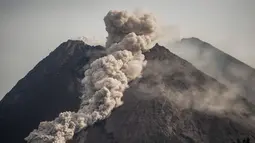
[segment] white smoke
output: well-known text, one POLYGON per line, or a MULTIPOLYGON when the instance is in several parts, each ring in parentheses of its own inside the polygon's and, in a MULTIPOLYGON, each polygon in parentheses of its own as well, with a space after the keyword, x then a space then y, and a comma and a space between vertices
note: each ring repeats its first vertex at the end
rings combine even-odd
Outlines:
POLYGON ((71 112, 63 112, 53 121, 47 122, 41 122, 38 128, 29 134, 30 135, 24 139, 31 143, 64 143, 72 138, 75 133, 95 123, 96 121, 105 119, 110 115, 112 110, 122 104, 121 98, 125 89, 128 88, 128 82, 140 76, 144 66, 146 65, 145 57, 142 53, 150 49, 152 43, 156 38, 157 33, 156 32, 157 27, 155 18, 149 14, 138 15, 126 12, 127 11, 111 11, 105 16, 104 20, 106 25, 106 30, 108 34, 106 45, 108 55, 98 59, 93 62, 85 73, 85 77, 82 82, 85 88, 84 94, 81 99, 82 99, 80 108, 77 113, 71 112))
POLYGON ((95 46, 99 45, 103 46, 105 42, 105 40, 102 40, 103 38, 96 37, 82 36, 74 39, 72 40, 78 40, 82 41, 86 44, 93 46, 95 46))

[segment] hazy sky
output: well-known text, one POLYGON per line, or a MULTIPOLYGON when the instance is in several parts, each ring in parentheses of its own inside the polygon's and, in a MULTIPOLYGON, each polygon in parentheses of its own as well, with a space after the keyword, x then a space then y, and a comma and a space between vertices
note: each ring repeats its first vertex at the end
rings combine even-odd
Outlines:
POLYGON ((43 58, 63 42, 71 38, 75 38, 81 36, 94 37, 98 39, 103 39, 106 35, 104 28, 103 18, 109 10, 127 10, 144 9, 153 13, 160 19, 162 25, 169 25, 178 27, 181 37, 197 37, 207 42, 228 53, 255 68, 255 0, 154 0, 129 0, 125 1, 121 0, 0 0, 0 63, 1 67, 0 72, 0 99, 30 70, 43 58))

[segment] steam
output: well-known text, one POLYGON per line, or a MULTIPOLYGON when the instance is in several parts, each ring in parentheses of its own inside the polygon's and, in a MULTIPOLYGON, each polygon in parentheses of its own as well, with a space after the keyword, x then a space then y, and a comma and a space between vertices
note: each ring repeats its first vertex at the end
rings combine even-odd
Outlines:
POLYGON ((118 107, 123 104, 121 100, 124 91, 128 86, 128 82, 135 79, 140 76, 144 66, 146 65, 145 57, 142 53, 150 49, 152 43, 156 38, 157 33, 156 32, 157 27, 155 18, 149 14, 142 14, 138 15, 126 12, 127 11, 111 11, 105 16, 104 20, 108 34, 106 45, 108 55, 99 59, 95 60, 85 72, 85 78, 81 81, 85 88, 84 94, 81 99, 81 105, 79 110, 77 113, 73 112, 63 112, 53 121, 41 122, 38 128, 30 133, 28 137, 24 138, 30 143, 64 143, 68 140, 72 139, 74 134, 93 124, 98 120, 102 120, 108 117, 113 109, 118 107))

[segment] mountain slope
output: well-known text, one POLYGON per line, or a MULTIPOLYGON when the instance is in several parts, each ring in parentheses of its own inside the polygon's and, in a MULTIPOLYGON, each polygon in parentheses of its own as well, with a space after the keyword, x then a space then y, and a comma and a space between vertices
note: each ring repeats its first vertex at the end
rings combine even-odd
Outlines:
MULTIPOLYGON (((255 135, 253 126, 244 126, 250 122, 248 119, 250 113, 242 111, 235 112, 231 109, 241 109, 245 108, 244 101, 241 97, 230 101, 221 96, 224 92, 228 92, 227 88, 212 78, 203 73, 186 61, 173 54, 163 47, 157 45, 152 49, 144 54, 148 62, 147 66, 144 70, 142 77, 130 83, 130 88, 126 90, 124 97, 124 105, 114 110, 112 114, 107 120, 98 122, 95 126, 89 128, 77 134, 72 142, 109 142, 128 143, 137 142, 202 142, 229 141, 238 137, 250 136, 253 141, 255 135), (224 106, 230 104, 231 108, 224 106), (211 95, 220 95, 215 97, 211 95), (209 99, 210 102, 205 102, 209 99), (207 91, 213 91, 213 93, 207 91)), ((81 92, 80 80, 84 77, 83 73, 89 63, 105 54, 104 48, 99 46, 94 47, 87 45, 80 41, 73 41, 69 40, 61 45, 47 57, 43 60, 21 80, 17 84, 3 99, 0 103, 0 124, 1 142, 12 143, 17 143, 24 142, 24 138, 34 129, 38 127, 39 122, 46 120, 53 120, 61 111, 75 111, 79 108, 81 92)))
POLYGON ((183 39, 173 46, 170 46, 170 49, 179 56, 187 60, 200 70, 215 78, 219 81, 225 84, 235 84, 239 86, 243 90, 247 96, 249 100, 255 103, 255 89, 253 85, 255 84, 255 69, 249 66, 233 57, 214 47, 210 44, 193 37, 194 38, 187 38, 183 39))
POLYGON ((0 126, 1 142, 8 143, 17 143, 24 142, 24 138, 35 128, 36 128, 41 121, 54 119, 60 112, 67 110, 73 111, 78 110, 80 102, 81 88, 82 88, 79 82, 80 77, 83 77, 83 71, 82 69, 85 64, 89 62, 91 55, 94 59, 104 49, 100 46, 96 47, 89 46, 80 41, 67 41, 61 45, 47 57, 40 62, 22 79, 16 85, 0 102, 0 126), (98 53, 92 53, 96 51, 98 53))
MULTIPOLYGON (((145 54, 148 64, 143 74, 143 77, 131 83, 129 88, 124 94, 124 105, 114 110, 111 116, 103 122, 99 122, 95 125, 79 133, 72 142, 87 143, 99 143, 103 142, 108 143, 135 143, 139 142, 154 143, 169 143, 173 142, 178 143, 217 143, 221 143, 230 142, 239 138, 251 137, 251 141, 255 141, 255 129, 251 122, 246 119, 246 115, 238 115, 227 112, 220 114, 215 113, 213 109, 201 107, 204 100, 200 102, 197 97, 210 96, 207 91, 210 87, 214 87, 213 89, 215 94, 220 94, 226 90, 226 87, 220 84, 215 80, 206 75, 194 68, 191 64, 168 51, 163 47, 156 45, 153 49, 145 54), (177 96, 182 97, 182 101, 178 100, 177 96)), ((235 102, 232 102, 232 109, 235 106, 235 102)), ((226 99, 219 97, 221 101, 226 99)), ((221 106, 219 103, 215 106, 221 106)))

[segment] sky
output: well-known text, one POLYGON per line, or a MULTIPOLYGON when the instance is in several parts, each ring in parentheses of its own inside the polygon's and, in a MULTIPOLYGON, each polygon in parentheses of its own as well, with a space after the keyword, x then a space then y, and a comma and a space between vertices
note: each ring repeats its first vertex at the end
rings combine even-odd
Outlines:
POLYGON ((78 37, 83 36, 101 41, 105 41, 106 34, 103 19, 109 10, 129 10, 127 11, 141 10, 150 12, 154 14, 162 27, 169 27, 167 31, 168 35, 174 35, 181 38, 188 37, 196 37, 211 44, 225 52, 233 56, 251 66, 255 67, 255 0, 125 0, 32 0, 0 0, 0 93, 0 99, 16 84, 18 80, 22 78, 41 60, 45 57, 58 46, 69 39, 74 39, 78 37))

